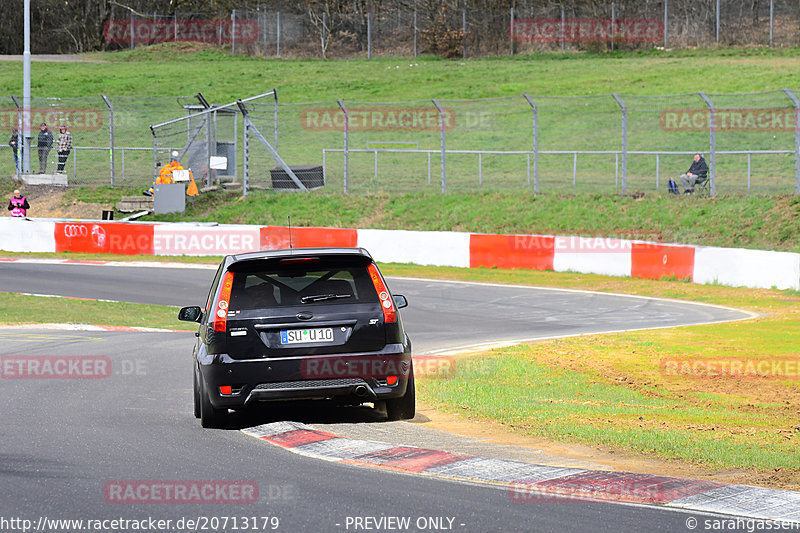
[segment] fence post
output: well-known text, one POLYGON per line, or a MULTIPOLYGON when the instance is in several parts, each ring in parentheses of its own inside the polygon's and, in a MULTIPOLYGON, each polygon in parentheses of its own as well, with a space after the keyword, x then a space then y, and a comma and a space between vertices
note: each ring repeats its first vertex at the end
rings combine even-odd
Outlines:
POLYGON ((134 37, 135 35, 134 14, 132 10, 130 13, 130 49, 134 49, 134 37))
POLYGON ((715 12, 716 10, 715 31, 715 40, 717 44, 719 43, 720 23, 720 0, 716 0, 716 7, 715 12))
POLYGON ((710 157, 709 164, 710 194, 712 197, 716 195, 715 156, 716 151, 715 140, 716 121, 714 104, 706 94, 702 91, 697 93, 709 107, 709 127, 710 157))
POLYGON ((769 11, 769 46, 772 47, 774 43, 773 41, 774 19, 774 0, 770 0, 769 11))
POLYGON ((615 25, 616 24, 615 20, 615 3, 611 1, 611 51, 614 51, 615 47, 615 43, 614 41, 616 36, 615 25))
POLYGON ((230 33, 231 39, 231 56, 235 55, 235 19, 236 9, 232 9, 231 14, 231 29, 230 33))
POLYGON ((413 42, 414 58, 418 58, 418 38, 417 15, 417 11, 418 10, 414 9, 413 16, 413 42))
POLYGON ((14 153, 15 163, 15 173, 18 178, 20 177, 22 165, 22 131, 22 108, 17 98, 13 95, 10 95, 17 109, 17 121, 18 125, 17 132, 17 147, 14 153))
POLYGON ((618 94, 612 92, 612 96, 620 107, 622 112, 621 123, 621 140, 622 162, 622 174, 621 191, 623 195, 627 193, 627 107, 618 94))
POLYGON ((368 59, 371 59, 371 17, 369 11, 367 14, 367 45, 368 59))
POLYGON ((440 116, 441 144, 441 171, 442 193, 446 193, 447 189, 446 172, 446 146, 445 125, 446 119, 444 111, 435 98, 431 100, 438 111, 440 116))
POLYGON ((795 125, 794 129, 795 137, 795 195, 800 195, 800 100, 788 89, 784 88, 783 91, 792 102, 794 107, 795 121, 794 119, 795 125))
POLYGON ((243 116, 243 181, 243 196, 248 195, 249 187, 249 118, 245 109, 239 108, 243 116))
POLYGON ((466 20, 466 9, 462 7, 462 59, 466 59, 467 55, 466 44, 466 27, 467 29, 466 20))
MULTIPOLYGON (((274 147, 277 152, 278 148, 278 138, 279 130, 278 107, 278 98, 277 89, 273 87, 274 105, 274 147)), ((275 162, 276 167, 278 166, 277 159, 275 162)))
POLYGON ((664 6, 663 29, 664 49, 666 50, 668 46, 668 36, 667 32, 668 24, 668 0, 665 0, 664 6))
POLYGON ((514 55, 514 34, 515 14, 514 9, 512 6, 510 9, 510 24, 509 28, 510 38, 510 55, 514 55))
POLYGON ((153 180, 158 174, 158 154, 157 152, 158 148, 157 141, 157 137, 154 129, 151 125, 150 129, 153 136, 153 165, 152 170, 153 170, 152 174, 153 180))
POLYGON ((106 95, 101 95, 109 110, 110 116, 110 124, 109 128, 110 142, 109 151, 111 172, 110 177, 110 185, 115 187, 115 118, 113 105, 106 95))
POLYGON ((344 114, 345 119, 344 124, 344 193, 348 194, 349 168, 349 113, 344 103, 340 98, 336 101, 344 114))
POLYGON ((322 16, 322 40, 321 38, 322 44, 322 58, 326 60, 326 52, 327 30, 327 11, 323 11, 322 16))
POLYGON ((539 191, 538 156, 538 110, 537 106, 529 94, 523 94, 523 96, 532 108, 532 124, 533 146, 533 158, 534 180, 534 192, 536 195, 539 191))
POLYGON ((563 53, 565 51, 566 33, 566 26, 565 9, 563 5, 561 8, 561 26, 560 30, 561 36, 561 49, 563 53))
POLYGON ((276 36, 277 48, 276 53, 277 57, 281 57, 281 13, 279 10, 276 15, 276 36))
POLYGON ((206 130, 206 168, 207 177, 206 182, 207 186, 213 185, 213 180, 211 164, 212 144, 212 124, 210 114, 206 114, 204 118, 206 130))

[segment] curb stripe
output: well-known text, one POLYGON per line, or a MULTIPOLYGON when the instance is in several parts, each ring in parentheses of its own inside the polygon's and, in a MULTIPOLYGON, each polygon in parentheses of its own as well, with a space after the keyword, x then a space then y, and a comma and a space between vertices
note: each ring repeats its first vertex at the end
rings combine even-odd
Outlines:
POLYGON ((471 456, 435 450, 399 446, 354 457, 353 460, 361 463, 395 467, 403 470, 417 473, 426 471, 432 468, 455 463, 471 458, 471 456))
POLYGON ((290 449, 306 444, 329 440, 337 437, 335 435, 315 430, 305 429, 299 429, 273 435, 259 437, 263 440, 269 441, 282 447, 290 449))
POLYGON ((342 437, 310 427, 302 423, 288 421, 261 425, 240 430, 246 434, 274 444, 303 456, 357 466, 376 468, 403 473, 424 475, 459 481, 488 483, 507 487, 510 500, 515 503, 530 503, 568 499, 610 501, 629 504, 657 505, 678 510, 706 512, 761 519, 777 519, 800 524, 800 493, 773 489, 703 480, 623 472, 613 472, 539 465, 498 458, 484 457, 342 437))

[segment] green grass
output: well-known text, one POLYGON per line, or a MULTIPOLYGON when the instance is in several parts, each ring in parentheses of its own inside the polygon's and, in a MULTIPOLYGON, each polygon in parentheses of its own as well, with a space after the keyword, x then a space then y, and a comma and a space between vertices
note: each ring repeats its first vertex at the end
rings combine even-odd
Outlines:
POLYGON ((137 187, 123 187, 98 186, 94 187, 90 187, 70 188, 65 195, 65 201, 68 202, 76 201, 90 203, 112 204, 120 201, 123 196, 140 196, 142 193, 142 189, 137 187))
POLYGON ((542 195, 489 192, 441 194, 437 193, 352 195, 316 192, 309 194, 255 191, 239 201, 240 192, 210 194, 189 202, 185 215, 164 215, 150 218, 169 221, 191 220, 249 224, 286 225, 289 215, 294 226, 454 231, 509 234, 545 234, 603 236, 654 241, 800 252, 800 201, 795 197, 732 196, 707 199, 659 194, 636 198, 608 194, 542 195))
POLYGON ((766 405, 756 415, 744 407, 753 400, 722 397, 699 407, 680 394, 653 387, 637 391, 592 372, 575 372, 540 364, 531 358, 531 350, 525 345, 482 355, 478 361, 456 361, 453 379, 417 379, 420 396, 448 410, 495 421, 530 435, 546 437, 554 440, 598 444, 702 464, 711 468, 756 468, 765 470, 780 467, 800 470, 800 458, 795 441, 775 432, 774 428, 791 426, 783 417, 781 405, 766 405))
POLYGON ((177 317, 177 308, 165 306, 83 300, 43 297, 0 292, 0 323, 9 324, 44 323, 62 323, 144 327, 186 330, 192 330, 191 324, 179 321, 177 317))
MULTIPOLYGON (((210 102, 221 104, 277 87, 281 103, 328 102, 322 106, 336 112, 338 97, 359 108, 355 102, 407 102, 404 107, 433 109, 430 99, 437 98, 457 119, 448 134, 448 149, 531 150, 531 109, 521 96, 525 92, 536 97, 539 108, 539 150, 616 150, 620 148, 620 110, 609 94, 622 93, 629 108, 628 150, 705 150, 709 142, 705 132, 664 131, 660 123, 662 109, 702 109, 706 106, 697 95, 654 100, 649 96, 693 93, 700 90, 715 94, 800 88, 800 48, 756 49, 749 48, 573 54, 551 53, 450 61, 429 57, 415 59, 383 58, 342 61, 269 59, 227 55, 226 50, 170 43, 147 48, 91 55, 105 63, 35 63, 33 69, 34 106, 50 106, 52 102, 38 97, 83 97, 78 101, 62 101, 65 106, 106 110, 98 94, 108 94, 115 102, 117 146, 151 147, 150 125, 184 114, 173 97, 202 92, 210 102), (606 95, 587 101, 552 97, 606 95), (148 102, 124 100, 122 96, 152 97, 148 102), (499 97, 507 100, 471 100, 499 97)), ((373 154, 351 154, 349 184, 351 192, 437 190, 438 156, 432 154, 432 185, 428 185, 427 155, 381 154, 379 178, 375 180, 373 154)), ((539 185, 541 191, 618 191, 613 155, 580 155, 575 187, 572 182, 572 156, 541 155, 539 185)), ((530 189, 525 156, 485 156, 481 186, 475 155, 448 156, 449 190, 504 189, 530 189)), ((323 148, 342 148, 342 132, 315 130, 302 121, 303 106, 281 106, 280 152, 290 164, 321 164, 323 148)), ((751 186, 763 193, 789 193, 794 190, 792 154, 754 157, 751 186)), ((721 132, 717 139, 718 150, 793 149, 793 132, 721 132)), ((361 131, 356 128, 351 135, 350 148, 364 149, 367 142, 414 142, 424 149, 438 150, 437 128, 419 131, 361 131)), ((747 192, 747 159, 742 154, 718 158, 718 190, 747 192)), ((656 158, 648 155, 629 155, 628 178, 630 190, 656 190, 656 158)), ((118 185, 145 183, 152 178, 152 157, 146 152, 127 152, 125 180, 121 178, 121 153, 116 159, 118 185)), ((714 96, 719 108, 771 108, 791 106, 783 92, 739 97, 714 96)), ((77 181, 84 183, 104 183, 110 173, 107 153, 81 151, 77 181)), ((266 149, 256 147, 251 155, 252 184, 268 185, 272 159, 266 149)), ((0 65, 0 82, 13 94, 20 94, 21 64, 6 61, 0 65)), ((688 156, 662 156, 658 188, 664 189, 666 178, 688 168, 688 156)), ((329 153, 326 162, 328 185, 340 191, 344 182, 342 154, 329 153)), ((104 146, 109 138, 106 130, 75 133, 78 145, 104 146)), ((263 107, 252 116, 259 129, 270 137, 272 114, 263 107)))
MULTIPOLYGON (((241 56, 231 57, 226 49, 211 48, 195 53, 182 53, 197 47, 169 43, 130 51, 90 54, 91 58, 107 63, 34 63, 32 67, 32 96, 74 97, 100 94, 138 96, 190 95, 200 91, 211 101, 222 103, 277 87, 283 102, 312 102, 341 98, 360 101, 402 101, 434 98, 449 99, 482 98, 528 93, 545 95, 642 94, 681 94, 700 90, 719 93, 800 87, 800 70, 790 67, 800 62, 800 48, 746 48, 604 53, 549 53, 449 61, 433 57, 422 57, 412 60, 398 58, 354 59, 345 61, 265 59, 241 56), (191 76, 173 75, 181 72, 191 72, 191 76)), ((0 66, 0 82, 10 94, 21 94, 22 62, 3 62, 0 66)))

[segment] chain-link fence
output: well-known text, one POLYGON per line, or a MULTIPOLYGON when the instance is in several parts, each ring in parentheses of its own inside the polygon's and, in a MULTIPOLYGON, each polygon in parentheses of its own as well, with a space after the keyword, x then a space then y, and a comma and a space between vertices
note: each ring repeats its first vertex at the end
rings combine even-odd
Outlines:
POLYGON ((697 151, 708 160, 711 192, 781 194, 800 193, 798 105, 794 91, 783 90, 759 93, 650 96, 604 95, 579 97, 521 96, 465 101, 434 100, 391 103, 333 102, 280 106, 281 124, 301 123, 286 140, 281 132, 281 147, 290 144, 304 147, 303 163, 318 162, 313 153, 324 142, 322 158, 328 185, 349 192, 388 191, 512 189, 536 192, 557 191, 605 192, 666 191, 667 180, 685 172, 697 151))
MULTIPOLYGON (((264 5, 255 0, 239 0, 231 11, 229 2, 220 3, 180 2, 187 11, 162 12, 164 2, 137 0, 126 2, 32 2, 31 17, 35 29, 31 37, 31 51, 35 54, 62 53, 129 48, 166 42, 196 42, 229 47, 231 52, 292 57, 370 57, 380 55, 415 56, 420 53, 459 57, 522 53, 540 50, 597 50, 651 48, 657 46, 673 48, 715 45, 744 45, 797 46, 800 42, 800 4, 795 0, 673 0, 651 1, 630 0, 571 2, 556 0, 504 0, 488 2, 480 0, 358 0, 339 2, 273 0, 264 5), (188 11, 198 6, 214 11, 188 11)), ((0 22, 0 54, 18 54, 22 52, 23 5, 17 3, 17 9, 7 8, 0 22)))
POLYGON ((571 3, 522 1, 493 9, 468 7, 458 2, 375 2, 286 4, 281 8, 259 5, 234 10, 223 16, 207 13, 148 14, 128 12, 114 15, 104 24, 102 40, 108 48, 135 47, 163 42, 188 41, 228 46, 232 53, 287 57, 319 57, 323 58, 390 56, 416 56, 423 53, 455 57, 468 57, 525 53, 547 50, 606 50, 662 47, 675 48, 715 45, 749 45, 796 46, 800 44, 800 4, 793 0, 776 0, 632 1, 571 3))
MULTIPOLYGON (((786 89, 758 93, 649 96, 609 95, 566 97, 528 95, 472 100, 428 100, 378 103, 336 100, 308 103, 281 104, 275 91, 220 106, 206 102, 202 96, 169 98, 33 98, 29 117, 17 105, 18 97, 0 97, 3 103, 2 128, 7 132, 28 120, 31 127, 31 172, 38 172, 36 137, 39 122, 45 122, 55 131, 61 123, 71 127, 74 146, 64 169, 70 184, 102 184, 139 186, 149 183, 176 150, 181 164, 192 169, 199 185, 234 183, 243 188, 296 188, 292 168, 319 174, 312 185, 349 193, 504 189, 536 192, 593 191, 601 192, 666 191, 666 181, 686 171, 695 152, 703 153, 710 167, 711 193, 800 194, 800 103, 795 91, 786 89)), ((10 142, 0 160, 0 173, 17 174, 10 142)), ((51 151, 46 171, 54 171, 57 154, 51 151)))

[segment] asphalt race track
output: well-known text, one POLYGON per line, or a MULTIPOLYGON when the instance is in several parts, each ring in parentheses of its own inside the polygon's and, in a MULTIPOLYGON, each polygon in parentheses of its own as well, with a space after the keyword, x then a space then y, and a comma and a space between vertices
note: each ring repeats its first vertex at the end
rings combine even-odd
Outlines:
MULTIPOLYGON (((40 519, 172 519, 172 524, 154 531, 243 531, 243 517, 252 517, 248 531, 498 531, 686 531, 686 519, 697 514, 643 506, 552 499, 525 503, 513 502, 506 489, 311 460, 248 437, 236 429, 204 431, 191 413, 191 333, 78 332, 4 329, 0 331, 2 361, 15 356, 53 356, 64 361, 73 356, 93 356, 101 371, 97 378, 65 379, 15 379, 6 372, 0 377, 0 483, 4 490, 0 503, 0 531, 19 531, 23 522, 2 522, 9 519, 30 520, 34 528, 40 519), (257 501, 238 500, 225 492, 197 503, 168 501, 152 487, 226 481, 257 488, 257 501), (149 488, 135 494, 134 503, 119 503, 112 490, 122 485, 149 488), (372 521, 391 516, 410 517, 410 528, 401 529, 396 523, 372 521), (195 527, 177 527, 179 519, 201 520, 195 527)), ((481 343, 592 332, 728 320, 747 316, 736 311, 683 303, 576 292, 412 280, 390 279, 392 291, 407 295, 410 305, 402 317, 418 352, 430 352, 481 343)), ((0 290, 178 305, 202 304, 213 270, 169 269, 8 263, 0 265, 0 290)), ((311 424, 361 421, 365 424, 382 424, 359 408, 337 409, 306 404, 280 404, 254 418, 236 418, 237 428, 281 420, 295 420, 311 424)), ((51 527, 47 531, 76 531, 78 527, 51 527)), ((115 531, 109 522, 101 530, 115 531)))
MULTIPOLYGON (((633 329, 664 327, 733 320, 749 316, 743 312, 717 307, 682 302, 578 291, 393 278, 388 281, 393 293, 406 295, 411 305, 402 311, 403 323, 412 339, 416 354, 488 343, 633 329)), ((174 306, 203 305, 214 273, 213 269, 188 266, 184 268, 135 268, 118 266, 63 264, 4 263, 0 269, 0 291, 10 291, 105 299, 174 306)))

